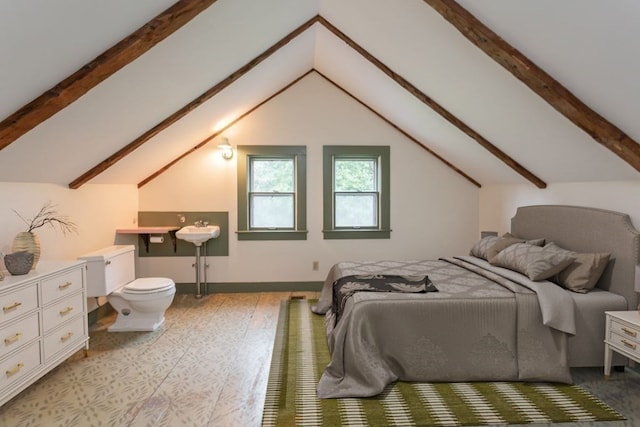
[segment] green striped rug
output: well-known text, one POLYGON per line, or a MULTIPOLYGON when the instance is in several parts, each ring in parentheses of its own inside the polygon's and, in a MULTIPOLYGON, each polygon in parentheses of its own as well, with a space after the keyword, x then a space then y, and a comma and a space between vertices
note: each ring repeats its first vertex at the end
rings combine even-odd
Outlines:
POLYGON ((309 306, 315 301, 301 300, 286 301, 281 308, 263 414, 263 426, 337 426, 346 425, 369 426, 439 426, 517 424, 624 420, 624 417, 578 386, 542 383, 496 382, 470 383, 415 383, 399 382, 388 388, 382 395, 372 398, 318 399, 316 395, 316 384, 329 359, 324 330, 324 318, 311 313, 309 306))

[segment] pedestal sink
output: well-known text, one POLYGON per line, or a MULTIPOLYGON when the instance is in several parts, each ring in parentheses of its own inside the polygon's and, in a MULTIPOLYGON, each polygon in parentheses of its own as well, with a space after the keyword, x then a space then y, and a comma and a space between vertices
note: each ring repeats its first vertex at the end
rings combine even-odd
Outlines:
POLYGON ((194 225, 192 226, 185 226, 176 232, 176 237, 191 243, 195 245, 195 249, 196 287, 196 298, 202 298, 200 279, 200 252, 202 244, 210 239, 218 237, 220 234, 220 230, 219 226, 200 226, 194 225))
POLYGON ((220 234, 220 228, 217 226, 208 225, 206 226, 194 226, 187 226, 183 227, 176 232, 176 237, 194 244, 196 246, 201 246, 201 244, 212 238, 217 238, 220 234))

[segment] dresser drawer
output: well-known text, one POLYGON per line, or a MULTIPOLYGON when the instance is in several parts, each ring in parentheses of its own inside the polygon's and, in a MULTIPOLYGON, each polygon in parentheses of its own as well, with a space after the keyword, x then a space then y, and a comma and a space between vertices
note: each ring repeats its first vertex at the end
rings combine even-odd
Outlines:
POLYGON ((42 297, 45 304, 56 299, 69 295, 77 291, 82 289, 83 281, 82 269, 77 269, 63 274, 42 280, 41 284, 42 288, 42 297))
POLYGON ((38 308, 38 301, 37 284, 33 283, 32 285, 1 295, 0 296, 0 324, 16 318, 21 315, 38 308))
POLYGON ((26 343, 39 336, 39 314, 37 312, 13 324, 3 327, 0 331, 0 358, 4 357, 8 353, 20 347, 26 343))
POLYGON ((77 316, 76 318, 53 331, 44 338, 44 347, 45 361, 68 346, 86 337, 85 324, 85 320, 84 316, 77 316))
POLYGON ((35 369, 41 364, 40 355, 40 341, 36 341, 23 349, 16 354, 5 360, 0 363, 0 390, 1 390, 19 381, 35 369))
POLYGON ((640 335, 639 328, 631 326, 616 319, 612 317, 610 327, 610 333, 617 334, 629 341, 633 341, 635 343, 640 344, 640 335))
POLYGON ((43 314, 43 319, 44 331, 45 333, 55 328, 62 323, 78 314, 83 313, 83 293, 78 293, 45 308, 43 314))

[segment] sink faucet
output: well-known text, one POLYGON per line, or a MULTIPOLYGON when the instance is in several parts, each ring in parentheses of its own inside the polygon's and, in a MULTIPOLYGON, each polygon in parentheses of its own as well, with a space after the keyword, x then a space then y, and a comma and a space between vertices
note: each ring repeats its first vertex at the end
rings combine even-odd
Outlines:
POLYGON ((204 224, 202 220, 198 220, 194 222, 194 226, 198 228, 204 227, 204 224))

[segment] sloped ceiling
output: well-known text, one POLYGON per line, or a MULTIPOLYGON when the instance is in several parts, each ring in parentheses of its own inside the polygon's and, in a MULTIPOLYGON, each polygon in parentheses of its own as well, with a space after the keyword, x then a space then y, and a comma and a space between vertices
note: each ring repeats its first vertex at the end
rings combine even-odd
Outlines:
MULTIPOLYGON (((66 185, 235 72, 311 18, 319 14, 373 56, 547 183, 640 179, 638 171, 582 131, 464 37, 424 1, 364 0, 219 0, 186 25, 70 105, 0 151, 0 182, 48 182, 66 185)), ((226 88, 89 182, 94 183, 139 183, 217 131, 221 125, 250 110, 310 70, 317 70, 428 148, 482 184, 521 183, 528 181, 396 83, 324 26, 317 22, 226 88)), ((640 5, 634 0, 619 0, 613 3, 596 0, 485 0, 481 1, 459 0, 460 4, 592 108, 636 141, 640 141, 640 124, 636 118, 640 105, 640 59, 638 55, 640 5)), ((34 0, 0 3, 0 50, 7 53, 0 69, 0 118, 6 117, 53 86, 170 6, 172 1, 111 1, 34 0)))

